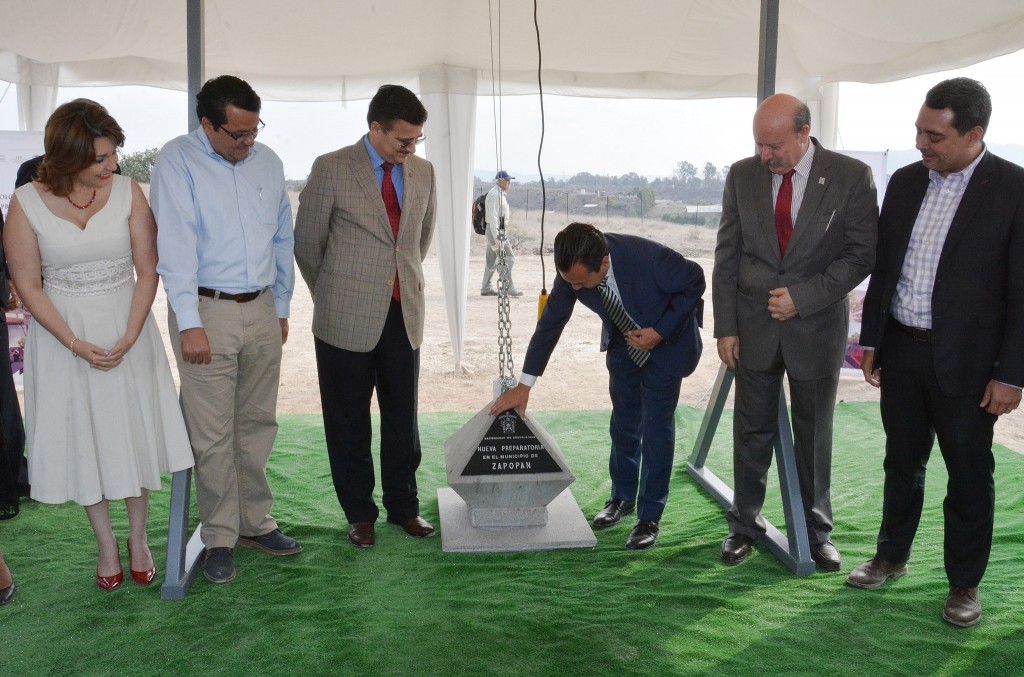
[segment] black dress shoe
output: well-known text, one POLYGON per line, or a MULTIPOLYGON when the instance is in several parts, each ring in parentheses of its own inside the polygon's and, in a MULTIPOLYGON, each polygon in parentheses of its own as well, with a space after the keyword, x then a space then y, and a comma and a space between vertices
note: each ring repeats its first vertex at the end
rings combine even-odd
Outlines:
POLYGON ((618 523, 623 516, 630 514, 635 510, 635 501, 623 501, 614 499, 610 499, 606 503, 603 509, 594 517, 593 522, 595 526, 602 527, 607 527, 618 523))
POLYGON ((825 543, 810 545, 810 553, 813 560, 820 569, 827 572, 836 572, 840 570, 841 566, 841 560, 840 553, 831 541, 827 540, 825 543))
POLYGON ((726 564, 731 565, 735 565, 740 563, 745 560, 750 553, 754 539, 744 534, 736 533, 731 533, 723 542, 721 548, 721 561, 726 564))
POLYGON ((274 556, 285 556, 299 554, 302 550, 302 546, 294 539, 283 534, 278 528, 268 533, 260 536, 238 536, 237 544, 242 547, 255 548, 274 556))
POLYGON ((7 520, 12 519, 18 515, 20 511, 20 505, 16 502, 11 504, 0 503, 0 520, 7 520))
POLYGON ((229 583, 235 579, 236 575, 236 570, 233 561, 233 554, 231 549, 226 547, 215 547, 207 550, 206 558, 204 564, 204 575, 207 580, 215 584, 224 584, 229 583))
POLYGON ((631 550, 640 550, 647 549, 655 545, 656 540, 660 530, 659 523, 655 521, 639 520, 634 527, 625 544, 625 548, 631 550))

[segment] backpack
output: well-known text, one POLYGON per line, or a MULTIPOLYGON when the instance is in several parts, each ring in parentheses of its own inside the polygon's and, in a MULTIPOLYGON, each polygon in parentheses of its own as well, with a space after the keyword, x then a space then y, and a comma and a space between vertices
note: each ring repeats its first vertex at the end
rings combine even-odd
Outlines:
POLYGON ((487 193, 479 195, 472 203, 471 208, 471 218, 474 231, 478 234, 482 235, 486 233, 486 208, 485 204, 487 193))

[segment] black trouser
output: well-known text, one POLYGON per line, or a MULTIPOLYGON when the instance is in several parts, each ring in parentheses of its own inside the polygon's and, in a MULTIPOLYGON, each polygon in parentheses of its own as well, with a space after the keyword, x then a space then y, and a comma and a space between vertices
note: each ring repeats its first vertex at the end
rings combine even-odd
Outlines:
POLYGON ((948 482, 943 508, 945 525, 944 544, 945 567, 949 584, 961 587, 976 587, 982 579, 991 551, 994 511, 994 459, 991 448, 996 417, 979 406, 981 393, 965 397, 948 397, 942 394, 935 373, 931 343, 919 341, 889 326, 884 340, 885 350, 881 371, 881 415, 886 434, 885 478, 882 521, 878 538, 877 557, 897 563, 908 561, 922 510, 927 462, 936 436, 948 473, 948 482))
POLYGON ((327 446, 333 481, 339 501, 349 523, 377 521, 379 510, 372 497, 375 480, 371 449, 372 435, 370 413, 371 397, 375 388, 381 413, 380 448, 381 480, 384 507, 391 522, 402 522, 419 515, 419 507, 415 474, 421 458, 417 419, 419 350, 411 348, 404 324, 400 302, 392 301, 380 340, 371 351, 363 353, 341 349, 316 339, 315 344, 327 446))
POLYGON ((0 506, 16 506, 19 502, 19 488, 28 487, 27 466, 24 455, 25 441, 25 430, 9 360, 9 341, 6 323, 0 326, 0 382, 0 506))

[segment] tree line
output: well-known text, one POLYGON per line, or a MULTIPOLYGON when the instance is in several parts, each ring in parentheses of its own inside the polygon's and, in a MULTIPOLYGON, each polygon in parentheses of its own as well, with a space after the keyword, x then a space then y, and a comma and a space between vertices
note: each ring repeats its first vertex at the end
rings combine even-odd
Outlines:
MULTIPOLYGON (((613 196, 614 208, 634 215, 647 212, 653 205, 655 199, 673 200, 696 204, 716 204, 720 202, 729 165, 718 169, 712 162, 706 162, 702 170, 687 161, 680 161, 676 166, 672 177, 660 177, 652 180, 632 172, 618 176, 593 174, 586 172, 578 173, 566 179, 546 179, 545 184, 550 210, 557 202, 573 210, 573 203, 588 204, 587 194, 613 196)), ((126 154, 120 160, 121 172, 141 183, 149 183, 153 166, 159 153, 158 147, 126 154)), ((523 202, 512 207, 540 209, 540 181, 514 183, 508 194, 509 202, 523 202)), ((288 180, 288 188, 299 191, 304 186, 305 180, 288 180)), ((475 194, 489 190, 491 182, 477 182, 475 194)))
MULTIPOLYGON (((618 176, 608 175, 599 175, 583 172, 564 179, 545 179, 545 188, 551 193, 560 195, 568 192, 606 194, 621 196, 633 195, 639 198, 641 194, 657 199, 682 201, 692 204, 720 204, 725 182, 730 166, 726 165, 720 169, 710 162, 706 162, 702 170, 687 161, 679 161, 671 177, 659 177, 652 180, 632 172, 618 176)), ((540 181, 524 181, 513 184, 513 188, 540 189, 540 181)), ((478 182, 477 190, 487 190, 491 184, 487 182, 478 182)), ((508 194, 511 201, 512 188, 508 194)))

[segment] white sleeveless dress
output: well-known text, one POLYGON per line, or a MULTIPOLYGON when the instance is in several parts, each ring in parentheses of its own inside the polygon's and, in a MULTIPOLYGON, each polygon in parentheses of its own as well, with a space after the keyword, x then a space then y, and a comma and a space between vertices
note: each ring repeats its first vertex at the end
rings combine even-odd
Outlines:
MULTIPOLYGON (((162 473, 192 467, 193 457, 161 337, 151 312, 139 337, 120 365, 107 372, 91 368, 38 323, 31 323, 26 341, 24 375, 26 442, 32 498, 45 504, 72 501, 83 505, 141 495, 141 489, 160 490, 162 473)), ((130 178, 115 175, 107 204, 89 220, 85 229, 54 215, 45 205, 33 184, 20 187, 15 193, 39 242, 44 290, 78 339, 111 349, 126 330, 135 282, 128 221, 132 199, 130 178)))

